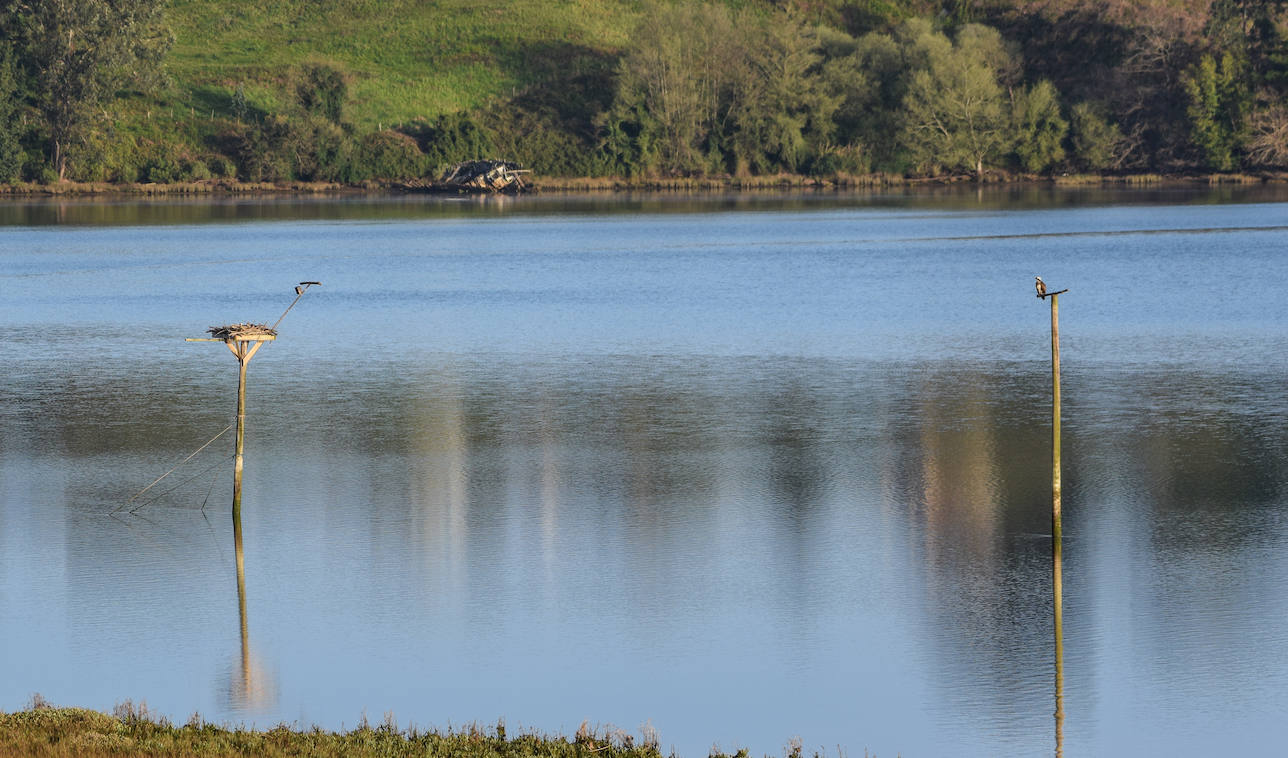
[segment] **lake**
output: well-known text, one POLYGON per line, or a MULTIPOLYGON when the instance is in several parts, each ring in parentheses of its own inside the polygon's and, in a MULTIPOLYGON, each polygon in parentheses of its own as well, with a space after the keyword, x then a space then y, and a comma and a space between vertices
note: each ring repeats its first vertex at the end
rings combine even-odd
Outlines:
POLYGON ((0 709, 20 710, 31 697, 107 711, 129 698, 182 724, 194 711, 213 723, 351 729, 361 721, 443 729, 476 724, 571 735, 581 724, 658 737, 663 752, 701 758, 713 747, 779 756, 793 742, 831 756, 1162 755, 1279 754, 1288 702, 1288 359, 1288 187, 1223 189, 910 191, 906 193, 544 196, 455 200, 417 196, 156 200, 3 201, 0 217, 0 709), (1050 503, 1050 307, 1033 296, 1034 274, 1060 290, 1064 460, 1062 722, 1057 746, 1050 503), (183 341, 221 323, 276 321, 303 280, 316 280, 248 367, 244 495, 244 586, 238 587, 231 518, 232 432, 222 434, 236 416, 237 363, 222 344, 183 341))

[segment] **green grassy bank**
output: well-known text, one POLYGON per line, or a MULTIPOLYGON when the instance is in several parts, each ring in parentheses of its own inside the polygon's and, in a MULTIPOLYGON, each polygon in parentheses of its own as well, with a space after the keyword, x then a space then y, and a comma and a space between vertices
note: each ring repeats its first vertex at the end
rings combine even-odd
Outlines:
MULTIPOLYGON (((510 737, 502 723, 488 730, 474 726, 444 732, 397 728, 391 718, 378 727, 364 722, 351 731, 325 731, 318 729, 295 729, 283 725, 267 730, 211 725, 194 714, 187 724, 178 727, 150 715, 145 705, 120 704, 112 715, 81 708, 54 708, 38 699, 28 710, 0 714, 0 754, 9 758, 90 758, 129 756, 215 758, 253 756, 265 758, 313 756, 343 758, 455 757, 486 758, 663 758, 658 743, 647 729, 641 740, 615 729, 593 730, 584 725, 573 738, 526 733, 510 737)), ((728 756, 713 751, 712 758, 748 758, 746 750, 728 756)), ((787 750, 788 758, 803 758, 798 742, 787 750)))
POLYGON ((171 106, 176 116, 229 117, 236 88, 241 87, 253 106, 272 113, 291 105, 281 101, 283 77, 300 64, 321 63, 336 67, 350 77, 350 98, 345 118, 364 131, 489 105, 541 80, 563 66, 587 66, 615 55, 624 45, 640 14, 637 4, 620 0, 507 0, 485 4, 474 0, 440 0, 430 3, 407 0, 337 0, 328 3, 246 0, 172 0, 167 13, 177 38, 166 64, 175 84, 171 106))

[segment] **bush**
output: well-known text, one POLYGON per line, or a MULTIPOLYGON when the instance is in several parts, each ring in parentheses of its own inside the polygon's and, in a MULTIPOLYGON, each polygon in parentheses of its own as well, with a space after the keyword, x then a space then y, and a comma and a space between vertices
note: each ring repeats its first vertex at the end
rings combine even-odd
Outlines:
POLYGON ((358 141, 353 157, 352 164, 344 180, 354 183, 370 179, 383 179, 387 180, 421 178, 432 168, 430 161, 420 149, 415 139, 409 135, 393 130, 385 130, 367 135, 358 141))
POLYGON ((211 178, 211 173, 209 168, 205 162, 196 158, 195 160, 185 160, 183 163, 183 172, 185 180, 190 181, 203 181, 211 178))
POLYGON ((287 117, 275 115, 253 124, 236 127, 221 140, 229 146, 238 163, 240 179, 251 182, 265 182, 288 181, 293 178, 291 168, 287 160, 285 147, 289 139, 290 125, 287 117))
POLYGON ((300 72, 295 86, 297 100, 306 113, 323 117, 333 123, 340 123, 344 104, 347 99, 347 84, 342 73, 333 67, 321 64, 308 64, 300 72))
POLYGON ((210 175, 216 178, 235 178, 237 174, 237 166, 234 161, 224 156, 220 155, 209 158, 207 162, 208 171, 210 175))
POLYGON ((143 173, 145 181, 162 184, 174 183, 183 179, 183 169, 179 161, 169 156, 161 156, 151 160, 144 166, 143 173))
POLYGON ((24 166, 23 171, 24 178, 28 181, 47 185, 59 183, 59 176, 57 171, 44 160, 43 155, 34 161, 29 160, 24 166))
POLYGON ((122 163, 114 168, 109 175, 109 180, 122 183, 133 183, 139 181, 141 172, 138 166, 132 163, 122 163))
POLYGON ((808 164, 807 173, 812 176, 830 176, 840 174, 865 174, 871 172, 871 167, 868 157, 860 145, 845 145, 833 147, 824 145, 808 164))
POLYGON ((454 113, 440 116, 432 122, 419 120, 404 129, 404 133, 414 138, 420 150, 424 153, 426 164, 431 172, 439 173, 448 166, 464 161, 495 157, 495 146, 487 133, 469 116, 463 113, 454 113))

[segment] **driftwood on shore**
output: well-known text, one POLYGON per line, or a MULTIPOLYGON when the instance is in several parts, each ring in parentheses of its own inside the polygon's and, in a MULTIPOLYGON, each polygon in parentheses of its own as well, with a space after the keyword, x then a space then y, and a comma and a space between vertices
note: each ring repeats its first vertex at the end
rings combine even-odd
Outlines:
POLYGON ((521 175, 530 173, 515 162, 496 160, 472 160, 459 163, 449 168, 440 178, 439 183, 448 188, 457 188, 469 191, 500 192, 520 192, 527 188, 521 175))
POLYGON ((437 181, 419 180, 397 184, 397 187, 405 191, 422 192, 473 193, 505 193, 514 194, 526 191, 528 187, 522 176, 531 173, 516 162, 486 159, 461 162, 449 167, 437 181))

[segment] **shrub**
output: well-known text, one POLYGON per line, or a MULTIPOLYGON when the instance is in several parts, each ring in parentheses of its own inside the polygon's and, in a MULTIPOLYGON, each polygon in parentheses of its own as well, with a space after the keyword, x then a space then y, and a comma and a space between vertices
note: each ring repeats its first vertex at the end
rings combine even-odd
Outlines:
POLYGON ((218 178, 235 178, 237 173, 237 164, 232 160, 222 155, 218 155, 208 159, 207 164, 209 175, 218 178))
POLYGON ((409 135, 393 130, 384 130, 367 135, 358 141, 353 156, 352 166, 346 177, 346 181, 357 182, 369 179, 411 179, 425 176, 431 165, 426 155, 422 153, 415 139, 409 135))
POLYGON ((347 85, 344 75, 338 70, 325 64, 307 64, 298 74, 295 87, 297 100, 307 113, 319 116, 338 124, 341 120, 343 107, 347 97, 347 85))
POLYGON ((209 179, 211 175, 210 169, 204 161, 200 159, 185 159, 182 164, 184 181, 201 181, 209 179))
POLYGON ((183 169, 181 163, 173 157, 167 156, 160 156, 152 159, 144 166, 143 173, 146 181, 162 184, 174 183, 183 179, 183 169))
POLYGON ((424 153, 426 166, 431 173, 439 173, 448 166, 464 161, 494 157, 496 150, 492 138, 466 113, 454 113, 440 116, 432 122, 419 120, 404 129, 404 133, 414 138, 420 150, 424 153))

